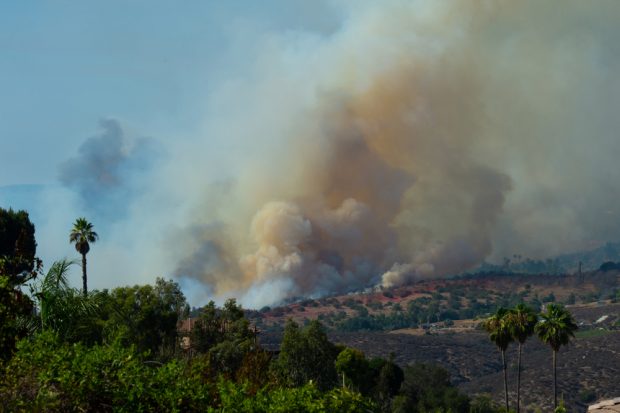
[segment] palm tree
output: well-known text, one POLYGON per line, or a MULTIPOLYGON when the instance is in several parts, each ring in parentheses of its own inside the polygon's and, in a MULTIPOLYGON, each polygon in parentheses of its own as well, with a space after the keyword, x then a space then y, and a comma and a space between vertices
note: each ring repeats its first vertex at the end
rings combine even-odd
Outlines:
POLYGON ((93 229, 93 224, 89 222, 83 217, 76 219, 70 234, 70 243, 75 243, 75 248, 82 256, 83 287, 83 293, 85 297, 88 294, 87 285, 86 254, 90 251, 90 243, 94 243, 98 238, 98 234, 93 229))
POLYGON ((518 366, 517 389, 517 413, 520 413, 520 384, 522 347, 528 337, 533 335, 535 326, 537 322, 537 316, 531 308, 522 303, 520 303, 508 313, 508 324, 512 338, 518 342, 518 366))
POLYGON ((99 297, 91 295, 84 296, 76 289, 70 287, 67 278, 68 271, 75 262, 64 259, 53 263, 47 273, 39 283, 33 287, 33 296, 37 298, 39 310, 39 327, 44 330, 51 330, 56 332, 61 339, 69 341, 80 339, 84 330, 88 329, 88 319, 97 313, 101 304, 99 297))
POLYGON ((549 304, 544 312, 540 314, 540 319, 535 327, 535 331, 540 339, 551 347, 553 352, 553 382, 554 404, 554 409, 557 408, 556 361, 557 357, 557 353, 562 346, 568 344, 571 337, 574 337, 574 333, 578 328, 571 313, 559 304, 549 304))
POLYGON ((54 262, 42 280, 34 295, 38 298, 41 324, 42 329, 53 328, 54 324, 59 322, 62 323, 64 318, 58 313, 66 311, 64 299, 65 292, 69 290, 67 276, 70 266, 77 262, 65 259, 54 262))
POLYGON ((507 383, 507 371, 505 353, 510 342, 514 340, 509 328, 508 317, 509 311, 504 308, 499 308, 494 315, 491 316, 484 321, 483 326, 488 333, 491 340, 497 346, 501 353, 504 378, 505 404, 506 412, 509 412, 508 390, 507 383))

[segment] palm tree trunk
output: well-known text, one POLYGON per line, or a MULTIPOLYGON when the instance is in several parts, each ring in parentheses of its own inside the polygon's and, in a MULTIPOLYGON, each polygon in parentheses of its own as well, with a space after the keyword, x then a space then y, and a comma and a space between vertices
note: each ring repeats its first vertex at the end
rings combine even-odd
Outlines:
POLYGON ((556 377, 556 355, 557 353, 554 349, 553 354, 553 383, 554 403, 554 411, 557 407, 557 396, 556 377))
POLYGON ((517 413, 520 413, 520 386, 521 366, 522 345, 523 344, 519 343, 518 352, 518 367, 517 388, 517 413))
POLYGON ((46 330, 47 312, 47 304, 45 300, 46 300, 43 295, 40 301, 40 305, 41 309, 40 314, 41 324, 42 330, 46 330))
POLYGON ((84 297, 86 297, 88 293, 87 286, 87 271, 86 269, 87 265, 86 254, 82 254, 82 262, 83 282, 83 291, 84 297))
POLYGON ((509 410, 508 390, 507 383, 507 371, 505 355, 505 350, 501 351, 502 356, 502 360, 504 376, 504 382, 505 398, 505 402, 506 412, 510 411, 509 410))

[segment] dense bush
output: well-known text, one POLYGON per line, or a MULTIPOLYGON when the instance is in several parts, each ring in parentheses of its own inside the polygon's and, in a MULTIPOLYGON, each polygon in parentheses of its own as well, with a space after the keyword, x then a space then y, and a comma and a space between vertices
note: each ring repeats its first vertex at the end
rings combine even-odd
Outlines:
POLYGON ((0 411, 25 411, 74 412, 90 411, 141 412, 367 412, 376 411, 376 405, 357 392, 339 388, 323 392, 311 381, 298 387, 290 388, 264 387, 257 390, 246 381, 238 383, 222 378, 212 381, 208 372, 212 370, 207 357, 197 357, 190 360, 172 360, 163 364, 149 359, 148 354, 138 354, 133 347, 124 347, 117 341, 109 345, 97 345, 90 347, 80 344, 61 343, 57 335, 46 332, 20 342, 15 357, 4 367, 0 384, 0 411))
POLYGON ((209 412, 252 413, 281 413, 294 412, 305 413, 324 412, 367 413, 378 411, 376 405, 371 401, 365 398, 359 393, 339 388, 326 392, 320 392, 312 382, 300 387, 292 388, 279 388, 269 391, 265 389, 253 394, 247 390, 246 386, 235 384, 231 382, 221 381, 218 386, 221 402, 219 406, 209 409, 209 412))
POLYGON ((400 394, 394 399, 394 413, 404 412, 421 413, 435 411, 458 413, 468 413, 469 409, 469 399, 466 395, 459 392, 457 388, 451 385, 448 372, 441 367, 427 364, 418 363, 405 368, 405 376, 401 387, 400 394))
POLYGON ((27 328, 24 328, 24 320, 33 311, 33 304, 30 298, 22 292, 21 287, 28 281, 37 276, 41 266, 41 261, 35 257, 36 251, 36 242, 34 237, 35 229, 29 218, 28 212, 8 210, 0 208, 0 360, 7 360, 14 351, 16 341, 27 333, 27 328))
POLYGON ((290 321, 285 328, 280 354, 273 364, 272 369, 278 383, 288 387, 296 387, 312 381, 323 391, 334 386, 337 380, 336 372, 334 363, 339 352, 336 346, 329 341, 319 321, 312 321, 309 325, 302 329, 294 322, 290 321))
POLYGON ((48 411, 55 412, 102 411, 133 412, 169 411, 204 411, 213 401, 211 385, 203 379, 201 372, 204 368, 199 360, 189 363, 175 359, 165 364, 150 361, 147 354, 138 354, 133 347, 125 347, 117 341, 109 345, 86 346, 80 343, 74 344, 62 343, 54 333, 45 332, 19 342, 16 354, 5 367, 0 382, 0 400, 4 411, 48 411))

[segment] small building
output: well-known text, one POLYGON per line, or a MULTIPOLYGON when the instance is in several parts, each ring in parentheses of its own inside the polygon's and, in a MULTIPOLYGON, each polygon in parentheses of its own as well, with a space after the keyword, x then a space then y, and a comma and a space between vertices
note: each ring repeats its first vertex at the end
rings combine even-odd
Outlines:
POLYGON ((191 347, 191 332, 196 322, 197 318, 190 317, 180 321, 177 327, 177 331, 180 338, 180 345, 182 349, 188 351, 191 347))

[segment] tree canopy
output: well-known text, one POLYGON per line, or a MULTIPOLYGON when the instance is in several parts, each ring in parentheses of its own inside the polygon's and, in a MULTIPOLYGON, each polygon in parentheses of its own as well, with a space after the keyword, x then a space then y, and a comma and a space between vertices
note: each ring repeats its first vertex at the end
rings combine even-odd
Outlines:
POLYGON ((280 353, 273 368, 280 383, 287 386, 294 387, 301 386, 311 381, 317 385, 319 389, 326 389, 334 386, 337 381, 337 376, 334 364, 339 351, 336 346, 328 340, 324 330, 318 321, 312 321, 303 329, 290 319, 285 328, 280 353))
POLYGON ((30 220, 27 212, 0 209, 0 359, 10 357, 14 349, 16 341, 27 333, 23 328, 24 324, 22 321, 33 311, 33 304, 29 297, 21 291, 21 286, 36 276, 41 266, 41 261, 36 258, 35 228, 30 220))
POLYGON ((11 209, 6 210, 0 207, 0 274, 9 277, 9 281, 12 286, 22 284, 34 276, 33 272, 37 269, 36 249, 35 232, 34 224, 30 220, 27 211, 15 211, 11 209))

